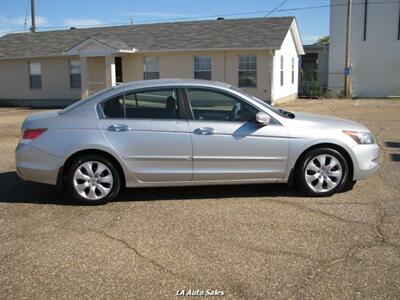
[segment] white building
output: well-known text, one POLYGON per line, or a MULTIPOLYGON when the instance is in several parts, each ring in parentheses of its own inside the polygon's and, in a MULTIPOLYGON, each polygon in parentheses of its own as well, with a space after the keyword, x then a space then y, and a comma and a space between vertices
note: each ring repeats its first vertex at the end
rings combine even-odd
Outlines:
MULTIPOLYGON (((352 11, 350 57, 352 69, 351 80, 351 93, 353 97, 383 97, 400 96, 400 1, 386 0, 353 0, 352 11)), ((330 17, 329 81, 328 79, 329 90, 333 94, 341 94, 343 90, 344 80, 345 50, 346 34, 347 0, 331 0, 330 17)))

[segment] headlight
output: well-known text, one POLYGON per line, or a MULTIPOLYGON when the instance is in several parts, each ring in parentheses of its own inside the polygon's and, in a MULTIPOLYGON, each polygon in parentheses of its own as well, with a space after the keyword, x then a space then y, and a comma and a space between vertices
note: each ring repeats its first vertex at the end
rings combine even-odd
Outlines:
POLYGON ((364 132, 350 131, 344 130, 343 133, 344 133, 352 138, 359 144, 374 144, 375 142, 375 140, 373 134, 369 132, 364 132))

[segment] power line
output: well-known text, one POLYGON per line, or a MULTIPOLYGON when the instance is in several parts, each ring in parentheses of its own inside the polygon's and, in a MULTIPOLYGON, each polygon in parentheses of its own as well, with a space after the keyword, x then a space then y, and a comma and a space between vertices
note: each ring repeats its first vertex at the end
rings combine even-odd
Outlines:
POLYGON ((278 9, 288 1, 289 0, 285 0, 283 1, 277 6, 265 15, 264 17, 268 17, 270 15, 278 9))
MULTIPOLYGON (((239 12, 220 14, 207 15, 195 17, 189 17, 162 19, 154 19, 150 21, 144 21, 137 24, 145 24, 161 22, 177 22, 182 21, 206 19, 219 17, 224 16, 224 17, 233 16, 237 16, 254 15, 261 14, 265 15, 266 13, 269 14, 272 12, 281 12, 300 11, 305 10, 325 8, 341 6, 347 6, 347 3, 339 3, 335 4, 331 4, 308 6, 287 8, 283 9, 279 9, 268 11, 255 11, 239 12)), ((108 26, 129 25, 130 22, 112 22, 108 23, 103 23, 90 26, 82 25, 78 24, 74 25, 77 27, 81 26, 85 28, 90 28, 97 27, 108 26)), ((36 27, 39 29, 67 29, 71 26, 64 25, 66 26, 46 26, 36 27)), ((391 0, 387 1, 368 1, 369 4, 385 4, 398 3, 399 0, 391 0)), ((366 2, 363 1, 359 2, 353 2, 352 6, 358 5, 362 5, 366 2)), ((19 32, 17 31, 9 32, 10 33, 19 32)))
POLYGON ((26 0, 26 9, 25 13, 24 26, 24 32, 26 29, 28 14, 29 4, 29 0, 26 0))

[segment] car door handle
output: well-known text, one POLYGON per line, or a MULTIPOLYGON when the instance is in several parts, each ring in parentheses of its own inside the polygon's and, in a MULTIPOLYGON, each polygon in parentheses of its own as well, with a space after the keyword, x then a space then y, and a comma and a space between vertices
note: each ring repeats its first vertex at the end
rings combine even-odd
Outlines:
POLYGON ((124 132, 132 130, 126 125, 124 124, 112 124, 114 125, 110 125, 107 129, 108 131, 119 132, 124 132))
POLYGON ((195 129, 193 133, 197 135, 212 135, 216 133, 216 130, 214 128, 208 127, 203 127, 195 129))

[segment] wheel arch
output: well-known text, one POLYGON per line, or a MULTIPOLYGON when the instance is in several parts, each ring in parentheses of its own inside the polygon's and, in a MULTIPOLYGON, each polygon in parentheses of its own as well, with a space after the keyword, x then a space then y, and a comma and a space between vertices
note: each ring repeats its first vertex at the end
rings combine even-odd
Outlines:
POLYGON ((95 149, 84 149, 76 152, 70 155, 65 161, 62 167, 60 167, 58 174, 57 181, 57 185, 60 189, 64 186, 64 182, 68 168, 72 161, 76 158, 83 155, 98 155, 110 160, 114 164, 117 169, 120 176, 121 184, 124 188, 126 185, 126 179, 124 170, 122 166, 118 160, 111 154, 103 150, 95 149))
POLYGON ((299 164, 302 159, 308 152, 316 149, 325 148, 330 148, 337 151, 341 154, 342 154, 346 161, 348 165, 349 169, 349 178, 352 179, 354 174, 354 163, 352 158, 347 150, 341 146, 337 144, 326 142, 328 143, 320 143, 310 146, 304 150, 302 152, 298 157, 291 171, 289 178, 289 182, 293 185, 295 178, 295 173, 298 168, 299 164))

